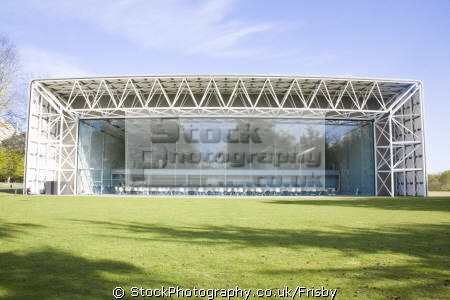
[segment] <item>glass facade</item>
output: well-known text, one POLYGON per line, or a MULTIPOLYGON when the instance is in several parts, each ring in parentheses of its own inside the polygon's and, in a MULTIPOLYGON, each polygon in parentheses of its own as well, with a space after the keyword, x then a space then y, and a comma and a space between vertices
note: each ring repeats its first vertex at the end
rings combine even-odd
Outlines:
POLYGON ((117 119, 81 120, 79 126, 77 190, 79 194, 130 194, 233 195, 374 195, 374 164, 372 123, 368 121, 352 121, 296 119, 229 119, 217 118, 193 119, 117 119))

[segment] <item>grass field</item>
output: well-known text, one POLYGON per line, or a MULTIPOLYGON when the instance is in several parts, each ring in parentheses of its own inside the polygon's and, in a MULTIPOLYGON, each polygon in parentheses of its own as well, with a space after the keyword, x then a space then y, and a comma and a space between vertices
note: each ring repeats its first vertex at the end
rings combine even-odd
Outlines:
MULTIPOLYGON (((171 286, 210 288, 269 288, 273 289, 296 286, 338 288, 336 299, 450 299, 450 197, 418 198, 302 199, 171 198, 69 197, 21 196, 0 195, 0 299, 113 299, 112 292, 114 287, 121 286, 128 290, 132 286, 152 287, 171 286)), ((132 299, 129 294, 124 299, 132 299)))

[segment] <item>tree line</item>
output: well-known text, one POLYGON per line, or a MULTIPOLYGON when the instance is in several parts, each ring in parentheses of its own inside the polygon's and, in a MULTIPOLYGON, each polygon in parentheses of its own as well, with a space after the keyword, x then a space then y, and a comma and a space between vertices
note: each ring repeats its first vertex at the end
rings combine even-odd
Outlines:
POLYGON ((17 109, 24 100, 24 89, 21 83, 21 75, 19 71, 18 56, 16 46, 5 37, 0 35, 0 129, 4 134, 0 143, 0 181, 5 182, 19 182, 23 181, 24 171, 25 133, 15 131, 13 135, 9 136, 8 131, 10 131, 10 125, 15 123, 22 124, 25 122, 24 116, 17 113, 17 109))
POLYGON ((429 190, 434 191, 450 191, 450 169, 439 174, 429 174, 428 177, 428 184, 429 190))
POLYGON ((25 144, 25 133, 16 133, 8 139, 3 140, 0 144, 0 182, 23 182, 24 170, 25 144))
POLYGON ((8 146, 7 147, 1 146, 0 149, 0 181, 5 182, 22 182, 24 173, 24 151, 12 148, 8 146))

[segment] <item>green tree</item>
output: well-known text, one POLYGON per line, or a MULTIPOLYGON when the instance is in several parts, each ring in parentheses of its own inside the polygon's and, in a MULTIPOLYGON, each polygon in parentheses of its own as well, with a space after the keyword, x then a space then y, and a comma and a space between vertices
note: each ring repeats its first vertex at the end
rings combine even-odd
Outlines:
POLYGON ((448 170, 440 174, 439 179, 439 181, 442 186, 449 185, 450 183, 450 170, 448 170))
POLYGON ((0 176, 2 180, 4 180, 6 176, 6 167, 7 165, 6 161, 7 161, 5 153, 3 149, 4 148, 0 148, 0 176))
POLYGON ((23 155, 22 151, 17 151, 16 149, 15 154, 15 159, 14 157, 15 163, 15 167, 14 169, 13 176, 15 179, 16 180, 23 180, 24 172, 24 153, 23 155))
POLYGON ((24 156, 23 151, 14 149, 10 147, 4 147, 0 149, 0 175, 4 181, 9 178, 14 181, 21 180, 23 177, 24 160, 24 156))
POLYGON ((434 191, 445 190, 449 190, 450 188, 450 170, 447 170, 440 174, 429 174, 428 177, 428 184, 429 190, 434 191))
POLYGON ((436 191, 441 190, 441 185, 439 181, 439 175, 430 174, 428 177, 428 184, 429 190, 436 191))

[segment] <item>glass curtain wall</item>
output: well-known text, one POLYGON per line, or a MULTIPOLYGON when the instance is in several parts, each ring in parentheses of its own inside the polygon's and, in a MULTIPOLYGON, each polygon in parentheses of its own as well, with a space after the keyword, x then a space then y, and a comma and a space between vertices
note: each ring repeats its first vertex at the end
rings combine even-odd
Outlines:
POLYGON ((125 168, 125 163, 124 120, 120 119, 112 119, 108 120, 80 120, 79 127, 78 161, 77 180, 77 190, 78 194, 110 194, 119 192, 118 188, 124 181, 124 177, 121 171, 125 168))
POLYGON ((326 177, 326 186, 335 187, 340 195, 357 195, 370 196, 375 194, 374 146, 373 145, 373 123, 369 121, 327 120, 326 125, 325 161, 326 177))
POLYGON ((227 195, 319 195, 323 194, 350 195, 374 195, 374 178, 372 122, 357 121, 267 119, 128 119, 80 120, 78 158, 78 194, 144 194, 227 195))

